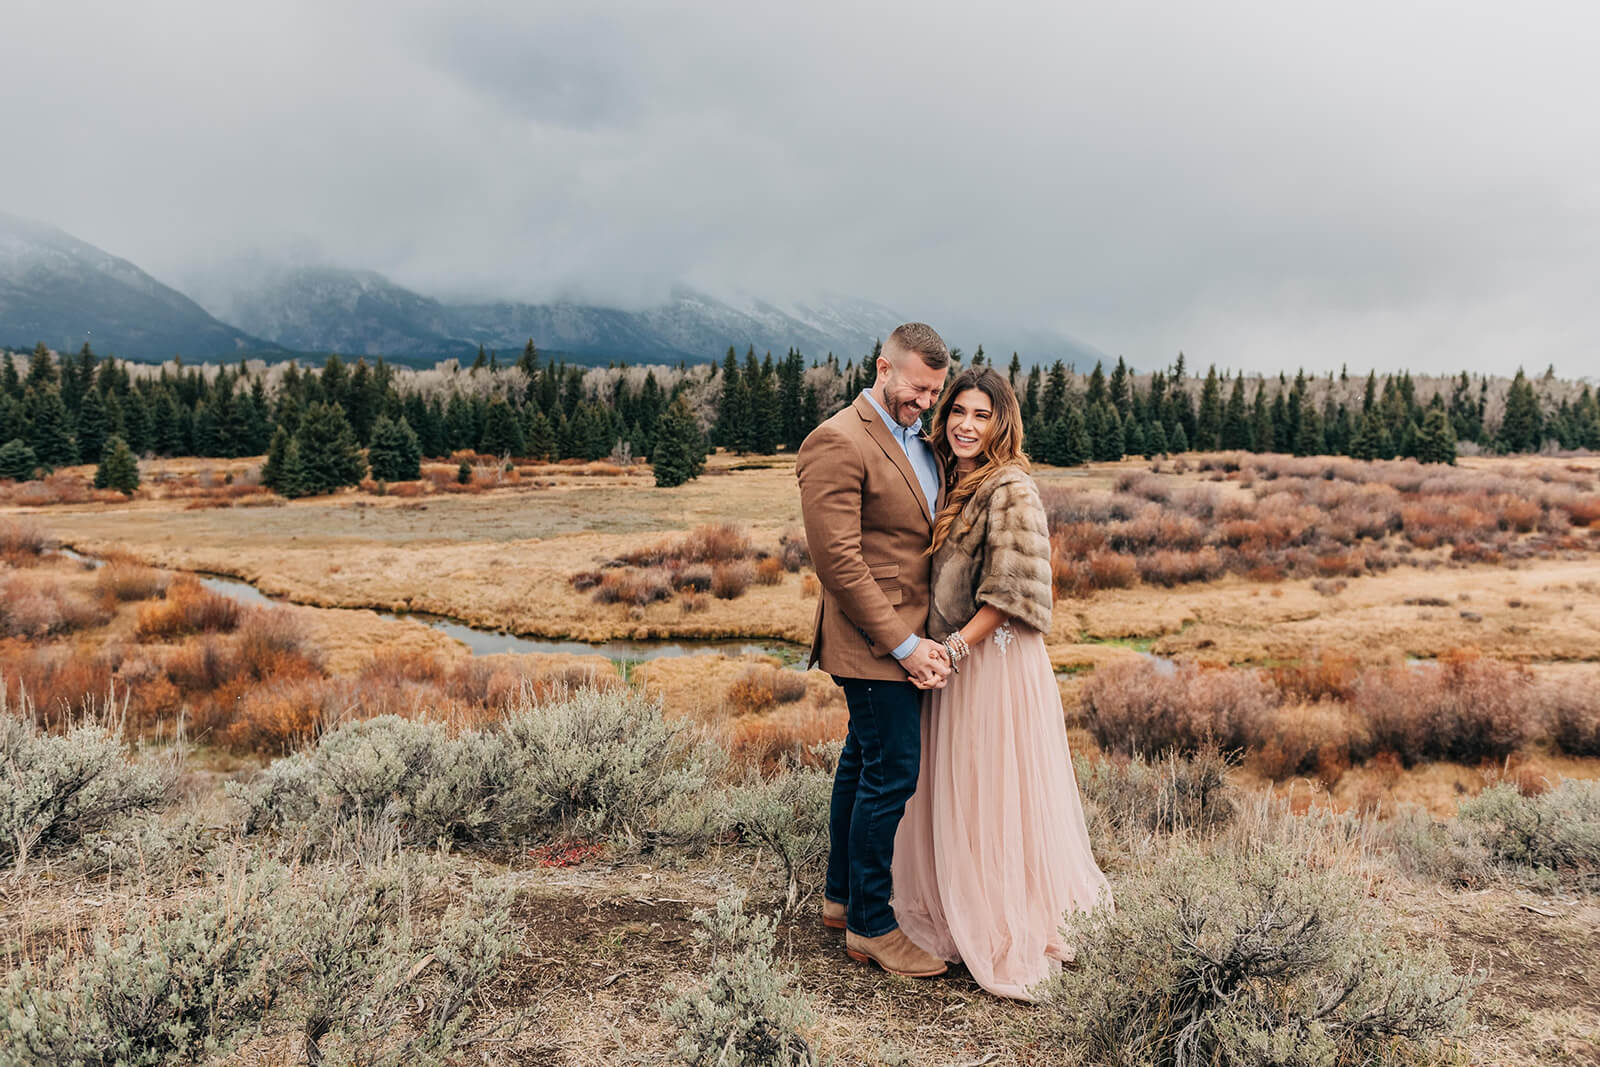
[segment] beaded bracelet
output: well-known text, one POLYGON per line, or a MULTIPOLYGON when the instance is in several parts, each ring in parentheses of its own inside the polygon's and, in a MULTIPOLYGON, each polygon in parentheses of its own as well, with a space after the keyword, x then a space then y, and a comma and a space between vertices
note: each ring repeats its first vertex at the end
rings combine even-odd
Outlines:
POLYGON ((971 654, 970 647, 960 632, 956 630, 943 643, 949 657, 952 669, 959 673, 958 662, 971 654))

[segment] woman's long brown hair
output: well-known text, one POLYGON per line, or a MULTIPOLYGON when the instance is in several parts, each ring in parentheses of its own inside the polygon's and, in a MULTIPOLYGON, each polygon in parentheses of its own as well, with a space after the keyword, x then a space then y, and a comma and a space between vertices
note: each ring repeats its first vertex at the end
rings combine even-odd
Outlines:
POLYGON ((1024 432, 1020 408, 1015 392, 1006 377, 987 366, 976 366, 964 370, 955 376, 937 407, 930 431, 930 444, 943 466, 946 482, 946 500, 936 519, 929 553, 941 547, 960 511, 988 480, 1007 466, 1029 467, 1029 460, 1023 449, 1024 432), (946 427, 955 398, 974 388, 990 399, 992 412, 985 439, 975 468, 962 478, 956 474, 956 458, 949 444, 946 427))

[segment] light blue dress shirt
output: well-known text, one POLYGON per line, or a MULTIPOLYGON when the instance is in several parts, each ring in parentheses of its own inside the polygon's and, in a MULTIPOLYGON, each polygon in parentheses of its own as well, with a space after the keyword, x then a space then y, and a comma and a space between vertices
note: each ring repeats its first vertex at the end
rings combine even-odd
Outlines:
MULTIPOLYGON (((893 420, 869 390, 863 390, 861 395, 866 397, 904 451, 922 488, 930 513, 935 510, 939 485, 937 465, 931 446, 921 438, 921 421, 912 427, 903 427, 893 420)), ((898 660, 903 660, 916 649, 922 637, 915 633, 890 653, 898 660)))

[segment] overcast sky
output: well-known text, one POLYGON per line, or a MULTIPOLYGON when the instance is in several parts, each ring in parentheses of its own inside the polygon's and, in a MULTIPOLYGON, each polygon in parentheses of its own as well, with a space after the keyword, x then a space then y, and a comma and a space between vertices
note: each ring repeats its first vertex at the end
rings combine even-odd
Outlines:
POLYGON ((1149 369, 1184 349, 1192 366, 1448 370, 1556 366, 1565 376, 1600 372, 1600 5, 1588 2, 1210 0, 1204 3, 615 3, 214 0, 8 0, 0 24, 0 209, 55 224, 180 286, 195 266, 250 248, 375 269, 432 294, 648 302, 674 280, 786 299, 824 290, 865 297, 934 323, 973 319, 1058 330, 1149 369))

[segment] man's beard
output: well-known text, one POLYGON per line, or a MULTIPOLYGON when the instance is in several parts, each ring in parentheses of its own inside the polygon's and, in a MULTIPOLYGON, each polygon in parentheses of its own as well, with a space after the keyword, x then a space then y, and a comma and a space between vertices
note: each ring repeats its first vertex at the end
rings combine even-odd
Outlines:
POLYGON ((891 402, 888 406, 889 415, 903 428, 910 429, 919 427, 924 413, 918 412, 909 423, 906 419, 907 410, 910 406, 909 402, 891 402))
POLYGON ((885 385, 883 401, 885 409, 892 419, 903 428, 909 429, 919 427, 924 413, 918 412, 911 422, 907 422, 905 416, 910 405, 910 401, 898 400, 894 398, 894 393, 896 382, 891 381, 885 385))

